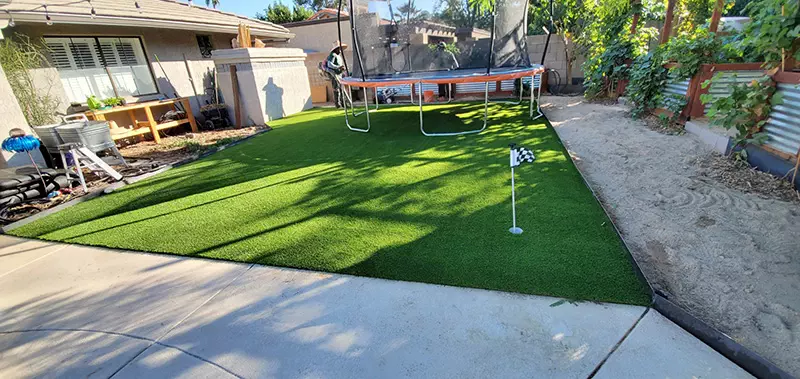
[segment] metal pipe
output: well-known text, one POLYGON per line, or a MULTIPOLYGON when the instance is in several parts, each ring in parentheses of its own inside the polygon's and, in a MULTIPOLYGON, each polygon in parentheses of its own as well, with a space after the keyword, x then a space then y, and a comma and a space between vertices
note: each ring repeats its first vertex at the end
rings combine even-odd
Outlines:
MULTIPOLYGON (((488 115, 488 94, 489 82, 485 82, 485 96, 484 119, 483 125, 480 129, 476 129, 462 132, 434 133, 429 133, 424 130, 423 113, 423 103, 422 94, 421 91, 419 95, 420 117, 420 129, 423 135, 428 136, 454 136, 479 133, 486 129, 487 125, 488 115)), ((420 81, 420 88, 422 83, 420 81)))

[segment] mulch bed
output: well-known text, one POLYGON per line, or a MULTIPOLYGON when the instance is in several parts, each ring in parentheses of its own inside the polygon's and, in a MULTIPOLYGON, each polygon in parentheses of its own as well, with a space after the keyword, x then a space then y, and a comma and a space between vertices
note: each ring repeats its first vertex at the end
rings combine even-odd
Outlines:
MULTIPOLYGON (((196 157, 205 152, 220 145, 225 145, 250 136, 270 127, 267 126, 255 126, 237 129, 231 128, 162 137, 160 145, 150 141, 144 141, 126 146, 120 147, 120 151, 130 166, 112 165, 125 178, 133 177, 157 170, 163 167, 196 157)), ((20 220, 73 199, 83 196, 89 192, 107 187, 115 181, 109 177, 103 177, 91 172, 84 170, 84 174, 88 191, 84 192, 80 185, 76 185, 73 189, 51 199, 41 199, 4 208, 0 208, 0 224, 6 224, 20 220)))
POLYGON ((187 133, 179 135, 162 137, 160 145, 150 140, 123 147, 119 150, 126 159, 145 159, 160 163, 168 164, 178 162, 203 152, 221 142, 230 142, 247 137, 267 128, 267 126, 254 126, 237 129, 233 128, 221 129, 196 133, 187 133))
POLYGON ((645 123, 647 127, 651 130, 667 135, 681 135, 685 134, 685 130, 683 126, 679 124, 675 123, 670 123, 669 125, 665 125, 663 121, 657 116, 650 114, 652 115, 648 115, 642 119, 645 123))
POLYGON ((763 198, 791 202, 800 203, 800 193, 793 187, 788 178, 781 178, 758 170, 742 161, 736 161, 727 157, 716 154, 711 154, 697 159, 696 163, 700 169, 700 178, 709 178, 728 187, 742 192, 755 194, 763 198))

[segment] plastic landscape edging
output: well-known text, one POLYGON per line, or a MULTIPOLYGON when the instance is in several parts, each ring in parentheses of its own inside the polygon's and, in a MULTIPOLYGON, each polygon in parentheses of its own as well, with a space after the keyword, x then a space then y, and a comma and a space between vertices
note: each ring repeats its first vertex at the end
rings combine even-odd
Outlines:
POLYGON ((666 298, 657 293, 653 297, 653 308, 670 320, 751 374, 759 378, 767 378, 790 379, 794 377, 776 366, 771 362, 743 346, 726 335, 695 317, 666 298))

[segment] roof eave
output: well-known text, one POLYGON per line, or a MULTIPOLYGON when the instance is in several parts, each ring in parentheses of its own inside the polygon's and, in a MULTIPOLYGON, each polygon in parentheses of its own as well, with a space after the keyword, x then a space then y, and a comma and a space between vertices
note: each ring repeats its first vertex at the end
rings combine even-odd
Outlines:
MULTIPOLYGON (((89 25, 120 26, 146 28, 162 28, 182 30, 238 34, 238 25, 228 25, 165 20, 146 18, 114 16, 103 16, 99 15, 94 18, 87 15, 80 15, 65 13, 56 13, 50 12, 49 14, 53 23, 58 24, 89 25)), ((292 39, 296 34, 289 32, 266 30, 254 25, 250 25, 251 33, 254 37, 261 37, 282 41, 292 39)), ((10 15, 14 17, 15 22, 46 23, 45 14, 41 12, 29 11, 11 11, 10 15)), ((9 13, 0 14, 0 19, 9 19, 9 13)))

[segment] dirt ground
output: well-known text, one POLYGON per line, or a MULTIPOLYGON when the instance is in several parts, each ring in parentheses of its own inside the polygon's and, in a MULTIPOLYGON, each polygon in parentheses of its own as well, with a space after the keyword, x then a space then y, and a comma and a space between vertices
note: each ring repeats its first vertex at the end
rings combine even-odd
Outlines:
MULTIPOLYGON (((134 177, 163 168, 166 165, 174 164, 189 159, 197 158, 201 154, 206 152, 269 129, 267 126, 254 126, 237 129, 233 128, 220 129, 195 133, 182 133, 174 135, 163 135, 159 144, 149 140, 123 145, 119 149, 129 166, 123 166, 120 161, 113 159, 108 162, 126 178, 134 177)), ((11 223, 87 194, 77 185, 72 190, 51 199, 43 199, 28 203, 14 205, 7 208, 0 207, 0 225, 11 223)), ((84 169, 84 174, 89 192, 105 188, 115 181, 111 177, 94 173, 84 169)))
POLYGON ((226 144, 250 136, 268 127, 265 126, 255 126, 236 129, 232 128, 220 129, 195 133, 184 133, 172 136, 162 136, 160 145, 151 140, 144 141, 121 147, 120 151, 126 159, 146 159, 158 164, 171 164, 186 159, 203 152, 216 144, 226 144))
POLYGON ((651 130, 641 121, 629 119, 623 106, 588 103, 579 97, 547 97, 542 100, 544 112, 613 217, 646 276, 653 286, 688 311, 795 376, 800 377, 800 224, 800 204, 796 201, 780 201, 730 188, 708 174, 709 155, 716 154, 692 134, 666 135, 651 130))

